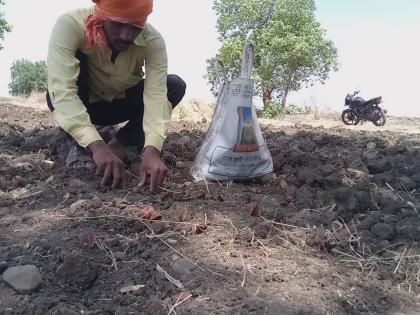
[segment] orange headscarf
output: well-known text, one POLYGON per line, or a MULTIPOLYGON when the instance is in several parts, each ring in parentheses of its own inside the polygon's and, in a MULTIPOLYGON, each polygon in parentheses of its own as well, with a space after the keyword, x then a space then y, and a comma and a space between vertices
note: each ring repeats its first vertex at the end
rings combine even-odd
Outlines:
POLYGON ((85 47, 88 48, 95 44, 99 47, 102 52, 104 52, 109 48, 108 39, 103 28, 104 21, 112 21, 124 23, 129 23, 141 28, 145 26, 147 19, 153 9, 153 0, 91 0, 96 3, 93 14, 88 17, 85 28, 86 38, 85 47))

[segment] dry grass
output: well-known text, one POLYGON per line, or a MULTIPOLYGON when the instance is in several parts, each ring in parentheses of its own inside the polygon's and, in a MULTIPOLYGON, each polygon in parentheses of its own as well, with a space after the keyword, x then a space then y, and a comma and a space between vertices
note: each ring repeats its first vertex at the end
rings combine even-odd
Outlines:
POLYGON ((27 97, 1 97, 0 100, 0 104, 3 103, 19 106, 28 107, 35 109, 42 110, 48 110, 46 99, 46 94, 44 93, 34 93, 27 97))
POLYGON ((174 110, 172 115, 172 119, 179 120, 185 120, 197 122, 198 121, 209 121, 212 119, 213 111, 213 106, 212 104, 195 99, 191 99, 189 100, 185 100, 180 103, 174 110))
POLYGON ((333 231, 326 230, 326 234, 333 240, 333 242, 340 245, 340 246, 331 250, 339 256, 340 261, 351 266, 360 268, 361 272, 367 279, 376 271, 382 267, 387 266, 398 284, 398 291, 404 289, 410 293, 414 293, 414 288, 418 287, 420 283, 420 253, 414 247, 414 243, 410 246, 402 244, 392 244, 384 248, 377 250, 372 250, 369 246, 362 242, 354 223, 348 225, 343 221, 339 222, 337 220, 333 226, 333 231))
POLYGON ((23 106, 28 107, 30 107, 38 109, 43 109, 47 110, 46 93, 31 93, 31 94, 29 97, 25 98, 23 102, 23 106))

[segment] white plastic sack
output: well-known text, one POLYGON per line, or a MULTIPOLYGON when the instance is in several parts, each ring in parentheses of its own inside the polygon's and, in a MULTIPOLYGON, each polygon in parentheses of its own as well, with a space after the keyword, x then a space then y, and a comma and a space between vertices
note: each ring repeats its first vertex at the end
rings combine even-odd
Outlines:
POLYGON ((252 102, 254 81, 250 79, 254 60, 254 47, 248 43, 244 48, 242 59, 241 77, 228 82, 224 82, 220 89, 212 121, 201 148, 191 170, 192 176, 197 180, 207 179, 220 180, 231 180, 250 179, 260 177, 273 171, 273 165, 271 156, 261 132, 258 122, 255 109, 252 102))

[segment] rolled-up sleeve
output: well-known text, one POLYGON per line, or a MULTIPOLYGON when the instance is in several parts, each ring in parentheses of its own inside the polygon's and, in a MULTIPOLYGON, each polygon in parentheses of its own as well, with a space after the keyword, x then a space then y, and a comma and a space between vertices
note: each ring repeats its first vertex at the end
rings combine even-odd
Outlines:
POLYGON ((84 31, 70 15, 63 15, 57 21, 53 29, 50 39, 47 59, 48 75, 48 89, 54 110, 53 115, 57 123, 78 142, 81 146, 86 147, 94 142, 102 139, 92 123, 85 107, 77 94, 77 87, 76 83, 80 72, 79 61, 75 56, 77 50, 83 45, 84 37, 84 31))
POLYGON ((167 134, 168 125, 171 117, 172 107, 167 97, 167 56, 165 43, 162 37, 159 35, 146 45, 145 72, 146 72, 144 94, 144 113, 143 126, 145 134, 145 146, 152 146, 161 151, 167 134))

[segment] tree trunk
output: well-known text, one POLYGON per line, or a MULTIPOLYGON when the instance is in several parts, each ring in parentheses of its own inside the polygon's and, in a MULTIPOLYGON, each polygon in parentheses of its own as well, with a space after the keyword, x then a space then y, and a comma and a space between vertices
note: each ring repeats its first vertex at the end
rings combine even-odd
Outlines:
POLYGON ((263 99, 264 109, 265 111, 268 105, 269 104, 267 103, 272 101, 272 90, 268 88, 264 87, 263 88, 263 99))
POLYGON ((289 90, 290 89, 286 88, 283 95, 281 101, 280 110, 283 114, 284 113, 286 104, 286 100, 289 92, 289 90))
POLYGON ((288 94, 290 90, 291 77, 290 76, 286 83, 284 92, 281 99, 280 110, 280 112, 284 113, 286 104, 286 99, 287 101, 288 94))

